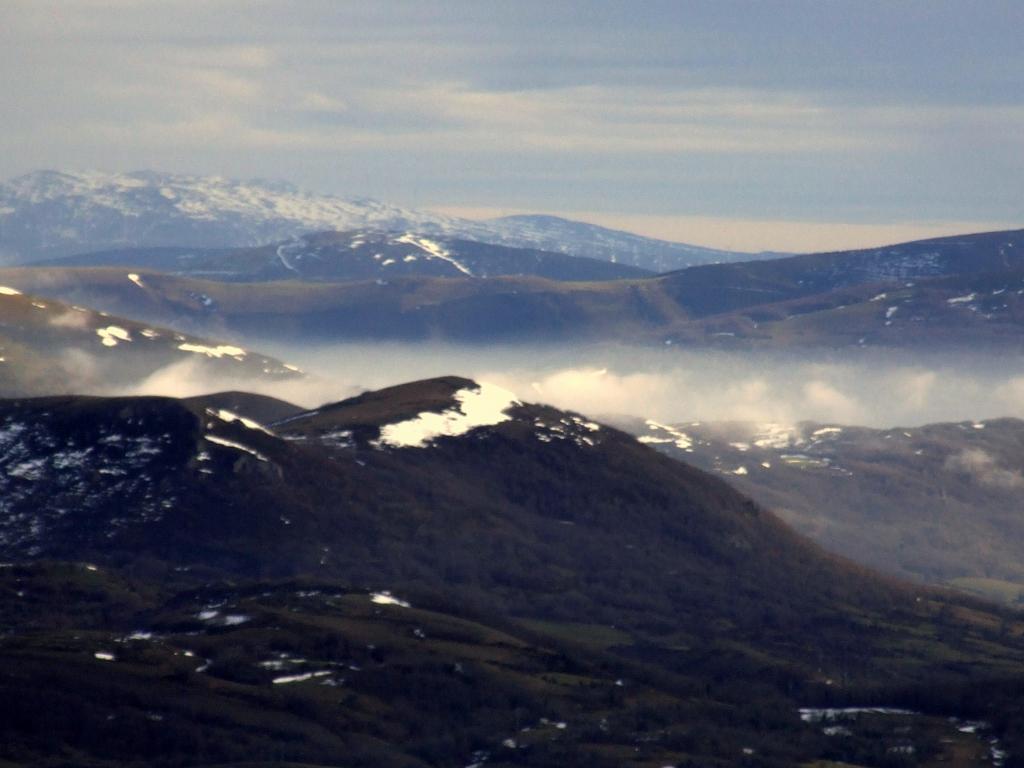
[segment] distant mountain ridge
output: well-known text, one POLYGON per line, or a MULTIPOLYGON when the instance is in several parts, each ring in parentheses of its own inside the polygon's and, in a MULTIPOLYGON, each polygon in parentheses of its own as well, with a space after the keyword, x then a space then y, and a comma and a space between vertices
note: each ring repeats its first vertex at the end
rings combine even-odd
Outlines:
POLYGON ((532 248, 604 260, 660 272, 702 263, 757 258, 751 255, 664 241, 549 216, 515 216, 479 222, 420 210, 402 208, 364 198, 351 199, 307 193, 285 183, 260 180, 244 181, 143 171, 120 174, 93 172, 75 173, 47 170, 33 172, 0 184, 0 260, 17 263, 114 248, 175 246, 220 248, 258 246, 317 231, 364 229, 410 232, 425 236, 444 236, 521 248, 532 248))
POLYGON ((125 267, 166 272, 177 275, 230 282, 265 282, 281 280, 312 282, 335 282, 406 277, 464 277, 535 276, 554 280, 595 281, 643 277, 655 274, 633 266, 543 250, 518 248, 447 237, 427 237, 408 232, 400 233, 361 229, 343 232, 333 231, 308 234, 270 245, 236 249, 158 248, 133 248, 97 252, 38 262, 32 266, 101 267, 125 267))
POLYGON ((387 339, 467 342, 612 341, 658 345, 783 348, 1024 348, 1024 230, 919 241, 870 250, 694 267, 662 275, 595 282, 556 281, 535 276, 499 276, 495 278, 400 276, 344 282, 230 283, 135 269, 148 288, 142 291, 131 280, 132 267, 26 267, 0 270, 0 283, 199 334, 246 338, 257 347, 263 338, 283 342, 387 339))

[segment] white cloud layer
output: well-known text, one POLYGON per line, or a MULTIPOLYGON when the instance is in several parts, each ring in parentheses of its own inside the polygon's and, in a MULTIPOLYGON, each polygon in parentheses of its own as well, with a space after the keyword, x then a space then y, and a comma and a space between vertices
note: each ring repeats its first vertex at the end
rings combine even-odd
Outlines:
POLYGON ((383 344, 268 350, 310 372, 308 379, 273 384, 206 379, 200 367, 184 363, 162 370, 131 392, 183 396, 218 390, 251 389, 310 407, 349 397, 361 391, 432 376, 456 374, 505 387, 524 401, 547 403, 594 417, 639 416, 669 423, 689 421, 743 421, 793 423, 805 420, 877 427, 916 426, 929 423, 1013 416, 1024 419, 1024 363, 983 357, 954 359, 866 353, 842 360, 755 354, 645 350, 601 347, 493 348, 383 344))

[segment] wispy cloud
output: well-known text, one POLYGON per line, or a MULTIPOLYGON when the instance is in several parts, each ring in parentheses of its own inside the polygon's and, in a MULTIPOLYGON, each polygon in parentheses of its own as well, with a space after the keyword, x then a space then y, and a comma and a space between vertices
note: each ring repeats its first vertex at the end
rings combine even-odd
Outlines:
POLYGON ((0 176, 51 165, 127 168, 152 166, 238 175, 287 176, 304 185, 357 195, 400 196, 396 203, 573 210, 745 220, 861 223, 1009 220, 1023 216, 1024 97, 1017 80, 1024 58, 1017 34, 1024 6, 998 4, 969 8, 952 4, 852 4, 841 12, 798 0, 740 14, 721 2, 655 3, 640 11, 627 2, 490 4, 459 2, 403 4, 200 0, 10 0, 0 32, 5 127, 0 133, 0 176))

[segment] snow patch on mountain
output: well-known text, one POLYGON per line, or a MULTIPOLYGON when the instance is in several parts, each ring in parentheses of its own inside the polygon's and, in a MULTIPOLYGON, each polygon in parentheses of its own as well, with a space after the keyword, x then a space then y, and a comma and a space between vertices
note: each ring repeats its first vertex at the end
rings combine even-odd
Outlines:
MULTIPOLYGON (((462 273, 468 276, 473 276, 473 272, 453 257, 450 252, 444 248, 438 243, 428 239, 416 236, 411 233, 406 233, 393 242, 410 244, 414 245, 426 253, 427 253, 429 258, 434 258, 449 262, 462 273)), ((408 255, 405 260, 411 260, 408 255)), ((412 260, 416 259, 413 255, 412 260)))
POLYGON ((425 447, 437 438, 461 436, 476 428, 495 425, 512 419, 505 411, 520 403, 511 392, 491 384, 481 384, 476 387, 467 388, 457 391, 454 396, 456 405, 440 413, 424 412, 412 419, 383 426, 380 431, 380 436, 374 444, 378 447, 425 447))
POLYGON ((258 451, 250 447, 229 439, 213 435, 208 434, 203 437, 208 441, 221 446, 230 448, 250 454, 260 461, 267 462, 268 458, 258 451))
MULTIPOLYGON (((205 248, 256 246, 285 241, 306 233, 329 230, 341 231, 361 229, 414 234, 418 245, 429 251, 434 238, 463 239, 521 248, 533 248, 627 264, 655 271, 667 271, 697 264, 751 259, 758 256, 659 240, 550 216, 515 216, 480 221, 457 218, 427 211, 399 207, 373 200, 313 194, 279 182, 169 174, 146 171, 123 173, 36 171, 0 184, 0 248, 14 263, 115 248, 169 246, 205 248)), ((437 248, 431 256, 444 259, 444 248, 437 248)), ((287 266, 289 253, 278 253, 287 266)))
POLYGON ((246 354, 246 350, 236 346, 230 345, 223 345, 211 346, 187 342, 178 345, 178 349, 182 351, 205 355, 205 356, 217 359, 227 356, 240 360, 244 358, 246 354))

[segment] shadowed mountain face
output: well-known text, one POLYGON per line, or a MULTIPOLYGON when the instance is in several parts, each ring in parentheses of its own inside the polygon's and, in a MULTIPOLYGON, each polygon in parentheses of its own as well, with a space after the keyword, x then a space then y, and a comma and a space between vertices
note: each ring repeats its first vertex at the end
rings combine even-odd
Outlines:
POLYGON ((381 390, 309 411, 239 392, 196 398, 51 398, 0 402, 0 557, 14 565, 0 570, 0 615, 10 630, 0 641, 5 701, 1 755, 16 765, 36 764, 71 749, 104 766, 161 754, 166 765, 264 760, 328 765, 339 748, 356 765, 450 765, 469 760, 556 766, 581 759, 598 766, 686 761, 730 766, 746 748, 774 767, 839 756, 866 760, 908 740, 930 755, 983 754, 989 747, 944 716, 985 716, 1007 749, 1018 745, 1012 701, 1024 668, 1024 628, 1015 616, 966 598, 885 580, 819 550, 724 482, 576 414, 522 403, 499 388, 450 376, 381 390), (838 754, 816 715, 796 716, 801 703, 854 701, 928 709, 900 723, 878 712, 851 726, 838 754), (45 713, 54 701, 94 728, 72 730, 45 713), (251 418, 258 413, 278 420, 263 426, 251 418))
MULTIPOLYGON (((185 335, 169 329, 116 317, 81 306, 21 293, 12 288, 0 286, 0 396, 21 396, 44 393, 50 394, 135 384, 165 367, 178 363, 193 365, 194 373, 248 381, 279 382, 299 375, 298 370, 276 360, 231 344, 185 335)), ((142 280, 136 274, 135 281, 141 286, 142 280)))
POLYGON ((162 271, 185 276, 232 282, 266 282, 278 280, 294 280, 310 282, 332 282, 409 277, 459 277, 534 276, 555 280, 595 281, 642 277, 653 273, 635 267, 554 252, 515 248, 450 238, 431 238, 408 233, 401 234, 356 230, 345 232, 323 232, 261 247, 239 250, 163 249, 134 249, 86 254, 40 263, 44 265, 72 267, 118 266, 162 271))
MULTIPOLYGON (((939 239, 875 250, 697 267, 658 277, 597 282, 562 282, 532 277, 497 277, 493 279, 402 277, 325 285, 300 283, 230 284, 142 272, 150 290, 140 291, 127 280, 125 270, 112 268, 45 268, 0 270, 0 280, 15 287, 199 332, 294 342, 380 339, 515 342, 596 340, 736 348, 786 348, 879 346, 901 348, 969 347, 1020 348, 1024 318, 1024 267, 1017 258, 1020 231, 939 239)), ((439 257, 427 263, 450 265, 439 257)))
POLYGON ((730 482, 828 549, 887 572, 924 581, 952 584, 996 599, 1018 602, 1024 588, 1024 534, 1022 527, 1020 493, 1024 485, 1024 423, 1014 418, 883 430, 806 422, 797 426, 714 423, 663 425, 653 422, 630 424, 630 430, 658 450, 729 478, 730 482))
POLYGON ((310 194, 283 183, 257 180, 243 181, 142 171, 124 174, 82 173, 39 171, 0 184, 0 262, 19 263, 115 248, 234 248, 265 245, 317 231, 358 229, 396 233, 415 233, 421 237, 469 240, 521 249, 544 250, 660 272, 696 264, 751 258, 755 256, 654 239, 550 216, 528 216, 472 221, 421 210, 405 209, 372 200, 310 194))
POLYGON ((795 256, 767 261, 703 266, 681 271, 664 278, 669 292, 696 317, 725 313, 753 306, 777 303, 860 285, 889 284, 955 275, 976 275, 1024 269, 1024 229, 938 238, 871 249, 795 256))

